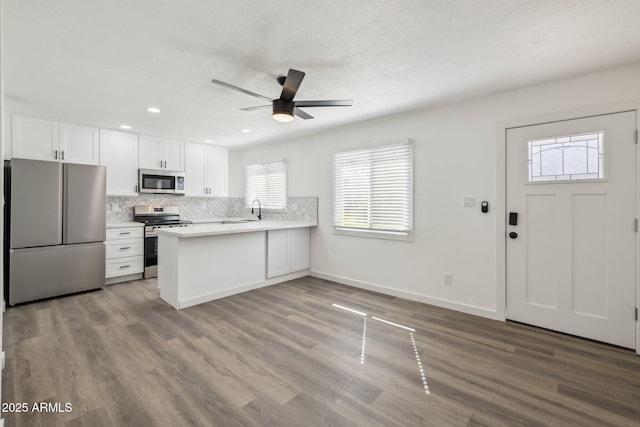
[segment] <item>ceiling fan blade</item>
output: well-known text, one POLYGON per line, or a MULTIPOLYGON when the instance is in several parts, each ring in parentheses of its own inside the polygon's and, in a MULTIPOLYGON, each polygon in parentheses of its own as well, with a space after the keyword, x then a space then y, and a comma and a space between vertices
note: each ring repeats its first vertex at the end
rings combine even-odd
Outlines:
POLYGON ((295 107, 294 110, 294 114, 301 118, 306 120, 309 119, 313 119, 314 117, 304 111, 299 108, 295 107))
POLYGON ((242 111, 252 111, 264 109, 268 108, 272 108, 272 104, 267 105, 257 106, 253 107, 241 108, 242 111))
POLYGON ((218 85, 237 91, 245 94, 266 100, 271 102, 272 100, 271 98, 252 92, 224 82, 214 79, 211 82, 218 85))
POLYGON ((306 73, 293 69, 289 69, 287 76, 284 82, 283 89, 280 98, 281 99, 291 102, 295 96, 302 81, 306 73))
POLYGON ((354 105, 352 100, 313 100, 311 101, 296 101, 295 104, 298 107, 329 107, 350 106, 354 105))

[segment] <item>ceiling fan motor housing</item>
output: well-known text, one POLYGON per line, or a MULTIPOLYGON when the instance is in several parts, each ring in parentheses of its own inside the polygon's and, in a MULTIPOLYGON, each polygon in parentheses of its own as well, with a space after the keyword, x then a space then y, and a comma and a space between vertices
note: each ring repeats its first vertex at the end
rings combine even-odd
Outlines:
POLYGON ((273 115, 276 120, 281 121, 289 121, 293 119, 294 110, 295 106, 294 102, 281 99, 273 100, 273 115), (281 117, 285 119, 285 120, 278 119, 281 117))

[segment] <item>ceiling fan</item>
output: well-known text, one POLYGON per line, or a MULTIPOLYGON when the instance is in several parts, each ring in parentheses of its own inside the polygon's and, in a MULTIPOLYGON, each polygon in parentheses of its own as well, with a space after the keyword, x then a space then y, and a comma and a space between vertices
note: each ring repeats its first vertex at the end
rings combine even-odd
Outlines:
POLYGON ((215 79, 211 81, 212 83, 256 97, 270 102, 272 104, 253 107, 243 108, 240 110, 247 111, 251 111, 269 108, 271 107, 273 112, 273 118, 280 122, 288 122, 293 120, 295 115, 304 119, 311 119, 314 117, 300 109, 302 107, 306 108, 317 107, 334 107, 353 106, 353 100, 330 100, 296 101, 293 100, 306 73, 293 69, 289 69, 287 76, 281 76, 277 78, 278 83, 283 87, 280 97, 276 100, 238 87, 215 79))

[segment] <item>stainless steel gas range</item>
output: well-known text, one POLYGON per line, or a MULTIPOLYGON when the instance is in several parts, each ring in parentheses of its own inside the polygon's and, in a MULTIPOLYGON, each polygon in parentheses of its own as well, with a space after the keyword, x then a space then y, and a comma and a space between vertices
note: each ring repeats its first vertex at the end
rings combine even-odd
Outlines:
POLYGON ((150 278, 157 277, 158 247, 158 235, 157 231, 164 228, 179 227, 185 227, 190 226, 193 222, 180 219, 179 211, 179 207, 136 206, 134 209, 134 221, 145 223, 144 256, 144 278, 150 278))

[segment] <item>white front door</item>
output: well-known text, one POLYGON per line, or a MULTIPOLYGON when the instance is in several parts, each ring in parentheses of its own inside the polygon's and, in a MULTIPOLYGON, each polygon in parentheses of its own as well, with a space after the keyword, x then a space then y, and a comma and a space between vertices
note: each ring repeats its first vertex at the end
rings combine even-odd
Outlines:
POLYGON ((507 318, 513 320, 625 347, 635 348, 636 251, 636 146, 634 140, 636 113, 632 111, 578 119, 507 129, 507 215, 507 284, 507 318))

